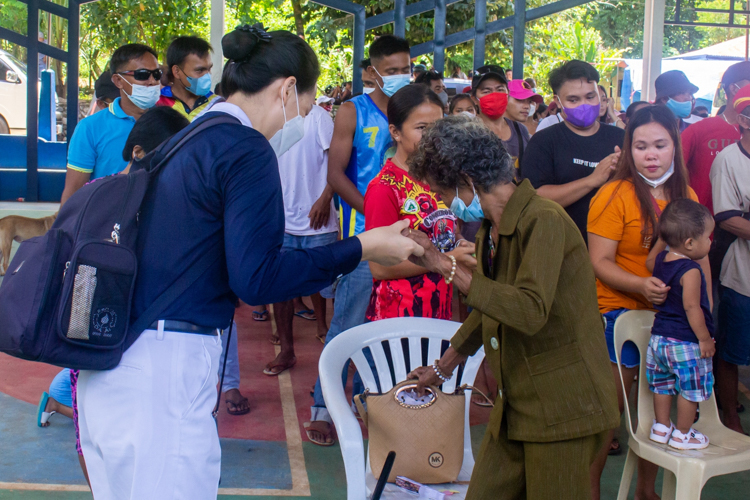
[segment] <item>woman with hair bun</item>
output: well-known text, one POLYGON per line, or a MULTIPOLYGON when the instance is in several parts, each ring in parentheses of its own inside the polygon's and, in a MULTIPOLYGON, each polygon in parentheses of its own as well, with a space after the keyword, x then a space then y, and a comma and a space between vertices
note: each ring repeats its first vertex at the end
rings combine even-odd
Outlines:
POLYGON ((151 327, 126 338, 121 363, 111 371, 81 371, 78 383, 81 441, 95 499, 217 498, 221 458, 219 439, 212 413, 216 400, 221 343, 217 331, 229 326, 237 297, 249 304, 279 302, 315 292, 331 284, 337 276, 351 272, 363 259, 393 266, 424 250, 399 232, 409 224, 405 220, 320 248, 281 252, 284 232, 284 210, 277 158, 304 135, 304 117, 313 105, 319 69, 316 55, 305 41, 286 31, 266 32, 261 25, 241 27, 223 37, 222 46, 227 61, 220 86, 226 99, 175 136, 174 142, 207 121, 215 121, 182 146, 152 180, 139 214, 137 258, 139 266, 130 317, 137 318, 185 274, 206 268, 178 298, 165 307, 151 327), (229 121, 214 119, 229 114, 229 121))

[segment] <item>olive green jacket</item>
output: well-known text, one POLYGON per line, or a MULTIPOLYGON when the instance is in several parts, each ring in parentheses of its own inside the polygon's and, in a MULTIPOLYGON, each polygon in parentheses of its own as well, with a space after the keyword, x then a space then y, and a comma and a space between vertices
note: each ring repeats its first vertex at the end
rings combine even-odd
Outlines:
POLYGON ((598 310, 595 277, 586 246, 578 229, 561 206, 536 194, 528 180, 518 186, 504 210, 498 230, 499 242, 494 262, 494 280, 486 277, 489 223, 486 219, 477 235, 477 269, 473 275, 466 303, 474 309, 450 342, 460 354, 472 355, 484 344, 487 360, 498 382, 500 391, 489 424, 489 430, 497 437, 503 417, 507 419, 508 437, 513 440, 536 442, 560 441, 594 434, 619 426, 619 416, 615 387, 604 337, 602 318, 598 310))

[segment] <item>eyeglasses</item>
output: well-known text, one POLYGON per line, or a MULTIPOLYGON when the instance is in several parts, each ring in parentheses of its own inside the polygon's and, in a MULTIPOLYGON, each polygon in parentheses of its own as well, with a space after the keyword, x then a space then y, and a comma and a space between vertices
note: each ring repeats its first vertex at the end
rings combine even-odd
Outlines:
POLYGON ((147 81, 151 75, 156 81, 160 80, 163 74, 162 69, 148 70, 150 69, 137 69, 137 70, 118 72, 118 74, 123 75, 131 75, 137 81, 147 81))

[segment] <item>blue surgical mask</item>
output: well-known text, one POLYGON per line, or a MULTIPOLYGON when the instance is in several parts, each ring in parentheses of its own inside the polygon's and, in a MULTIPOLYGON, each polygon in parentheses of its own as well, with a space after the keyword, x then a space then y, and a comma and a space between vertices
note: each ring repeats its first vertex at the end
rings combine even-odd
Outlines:
POLYGON ((692 101, 678 102, 671 98, 670 97, 665 105, 679 118, 684 119, 689 117, 691 113, 693 105, 692 101))
POLYGON ((373 87, 364 87, 363 89, 363 93, 365 94, 369 94, 373 92, 376 89, 373 87))
POLYGON ((186 75, 189 85, 186 89, 193 94, 197 96, 203 96, 207 95, 210 91, 211 87, 211 77, 210 73, 206 73, 206 74, 198 78, 191 77, 186 75))
POLYGON ((383 86, 376 82, 383 92, 383 93, 389 97, 393 96, 400 89, 410 84, 411 76, 408 74, 400 74, 387 76, 383 77, 375 68, 376 73, 383 79, 383 86))
POLYGON ((484 215, 476 191, 474 191, 474 196, 471 204, 467 207, 464 201, 459 196, 457 187, 456 191, 456 195, 451 203, 450 210, 460 219, 465 222, 477 222, 484 219, 484 215))

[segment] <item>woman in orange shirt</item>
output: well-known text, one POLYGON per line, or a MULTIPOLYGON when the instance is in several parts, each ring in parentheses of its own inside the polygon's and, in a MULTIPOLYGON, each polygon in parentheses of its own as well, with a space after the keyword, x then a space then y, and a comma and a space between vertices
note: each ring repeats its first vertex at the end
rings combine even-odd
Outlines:
MULTIPOLYGON (((682 198, 698 199, 688 184, 688 176, 684 164, 679 132, 673 114, 663 106, 649 106, 639 110, 628 123, 623 149, 612 180, 603 186, 592 200, 588 217, 588 238, 590 255, 597 279, 598 304, 606 323, 605 333, 621 412, 623 411, 623 399, 629 393, 638 371, 641 356, 635 345, 629 342, 624 345, 621 354, 625 392, 624 396, 620 382, 613 340, 614 322, 619 315, 628 310, 654 309, 652 304, 660 304, 665 300, 669 288, 649 271, 645 263, 656 242, 655 231, 659 215, 670 201, 682 198)), ((657 466, 640 460, 636 499, 658 499, 654 489, 657 466)), ((592 488, 598 493, 599 480, 610 448, 609 443, 592 468, 592 488)), ((707 260, 701 263, 706 276, 710 276, 707 260)))

